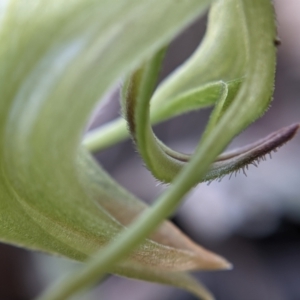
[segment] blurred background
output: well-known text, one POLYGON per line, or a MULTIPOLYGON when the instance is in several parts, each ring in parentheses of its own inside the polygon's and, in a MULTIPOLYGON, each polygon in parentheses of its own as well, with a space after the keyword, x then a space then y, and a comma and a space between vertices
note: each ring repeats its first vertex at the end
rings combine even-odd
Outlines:
MULTIPOLYGON (((211 272, 199 272, 195 274, 212 292, 218 300, 300 300, 300 133, 295 139, 283 147, 268 160, 260 163, 259 167, 250 166, 247 176, 240 174, 230 180, 226 177, 220 182, 214 182, 208 186, 204 184, 199 185, 189 194, 172 220, 179 227, 195 241, 227 258, 234 266, 233 271, 211 272)), ((271 108, 264 117, 256 122, 232 142, 230 148, 247 144, 280 128, 300 121, 300 0, 276 0, 275 4, 277 16, 279 36, 282 42, 278 49, 278 64, 274 100, 271 108)), ((6 245, 0 243, 0 300, 24 300, 31 299, 44 289, 50 283, 76 268, 79 264, 63 259, 32 252, 6 245)), ((131 141, 126 141, 95 155, 106 170, 121 184, 134 194, 150 203, 163 191, 164 187, 158 184, 145 167, 133 147, 131 141)), ((160 285, 111 276, 89 293, 76 298, 92 300, 116 300, 121 298, 125 300, 191 300, 195 298, 188 293, 160 285)), ((208 109, 178 117, 155 127, 156 134, 172 148, 189 153, 193 152, 208 119, 210 110, 208 109)), ((162 73, 162 79, 166 76, 188 57, 197 46, 205 31, 207 18, 201 18, 174 41, 169 50, 162 73)), ((117 89, 110 97, 110 101, 96 111, 91 124, 91 128, 96 127, 120 115, 117 89)))

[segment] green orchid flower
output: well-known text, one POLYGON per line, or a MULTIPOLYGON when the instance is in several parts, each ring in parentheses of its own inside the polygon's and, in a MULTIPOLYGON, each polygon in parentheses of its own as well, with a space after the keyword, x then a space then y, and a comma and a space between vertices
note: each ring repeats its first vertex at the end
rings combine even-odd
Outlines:
POLYGON ((273 91, 276 55, 276 30, 271 0, 191 0, 185 1, 161 0, 72 0, 65 2, 57 0, 10 0, 1 5, 0 30, 1 109, 0 128, 1 144, 0 161, 1 165, 0 184, 0 239, 4 242, 85 262, 80 270, 39 297, 44 300, 67 299, 108 273, 172 285, 186 289, 203 299, 213 299, 212 295, 190 275, 188 271, 229 269, 232 265, 223 258, 196 244, 165 219, 172 214, 184 196, 199 182, 212 180, 244 168, 291 139, 299 128, 299 124, 289 126, 249 146, 220 155, 234 137, 265 112, 269 105, 273 91), (98 151, 131 135, 141 156, 155 177, 171 185, 150 208, 115 182, 94 160, 89 152, 98 151), (174 151, 158 140, 151 129, 151 125, 192 110, 214 105, 215 107, 203 136, 193 156, 174 151), (207 33, 203 41, 194 54, 155 90, 156 82, 167 44, 206 10, 211 3, 207 33), (119 119, 90 133, 83 139, 84 128, 95 105, 120 78, 125 78, 122 94, 123 119, 119 119))

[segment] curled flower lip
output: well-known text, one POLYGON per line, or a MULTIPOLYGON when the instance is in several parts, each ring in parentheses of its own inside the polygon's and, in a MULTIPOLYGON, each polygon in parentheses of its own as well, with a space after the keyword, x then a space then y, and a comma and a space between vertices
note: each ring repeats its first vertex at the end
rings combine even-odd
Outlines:
POLYGON ((206 177, 208 177, 211 171, 211 177, 209 181, 219 177, 218 173, 222 173, 221 178, 228 174, 232 175, 233 173, 240 171, 241 169, 246 176, 245 169, 252 163, 255 167, 261 160, 265 160, 265 157, 268 153, 271 157, 271 153, 274 152, 295 136, 300 126, 300 123, 296 123, 289 126, 282 128, 255 142, 245 146, 225 153, 220 155, 216 160, 211 167, 210 171, 206 177))
MULTIPOLYGON (((246 175, 245 169, 251 164, 257 167, 257 165, 261 160, 265 160, 265 156, 269 154, 271 156, 271 152, 277 152, 278 149, 294 137, 300 127, 300 123, 296 123, 285 127, 284 127, 253 143, 247 145, 224 153, 218 156, 215 161, 211 166, 208 172, 205 176, 202 181, 206 181, 210 182, 216 179, 221 179, 225 176, 234 174, 242 170, 245 175, 246 175)), ((191 159, 191 155, 181 154, 183 153, 177 153, 173 151, 167 151, 168 155, 174 159, 186 163, 191 159)))
POLYGON ((267 154, 271 151, 273 151, 277 148, 281 146, 294 137, 300 127, 300 123, 297 123, 284 127, 255 142, 248 145, 228 152, 220 155, 215 161, 221 161, 229 159, 240 155, 255 149, 261 153, 259 154, 267 154))

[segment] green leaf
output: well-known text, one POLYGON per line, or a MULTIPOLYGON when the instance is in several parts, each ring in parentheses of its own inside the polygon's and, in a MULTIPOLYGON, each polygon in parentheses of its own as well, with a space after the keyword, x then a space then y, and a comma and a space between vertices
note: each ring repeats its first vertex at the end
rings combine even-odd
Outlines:
MULTIPOLYGON (((134 69, 143 61, 173 38, 180 31, 194 20, 206 8, 209 1, 196 1, 180 2, 152 0, 109 1, 73 0, 63 4, 60 0, 48 1, 28 1, 18 0, 9 5, 2 20, 0 32, 0 71, 1 80, 0 125, 1 149, 0 155, 1 173, 0 177, 1 205, 0 218, 1 224, 0 237, 2 241, 69 257, 78 260, 85 260, 111 241, 146 208, 142 203, 123 190, 104 173, 79 146, 85 124, 98 98, 103 96, 118 79, 134 69), (118 215, 121 206, 124 214, 118 215), (166 19, 165 14, 171 15, 166 19)), ((169 223, 165 223, 149 240, 145 240, 128 259, 108 269, 123 275, 169 283, 189 289, 199 295, 204 293, 202 287, 198 285, 184 272, 188 270, 224 268, 229 266, 225 260, 193 243, 169 223)))

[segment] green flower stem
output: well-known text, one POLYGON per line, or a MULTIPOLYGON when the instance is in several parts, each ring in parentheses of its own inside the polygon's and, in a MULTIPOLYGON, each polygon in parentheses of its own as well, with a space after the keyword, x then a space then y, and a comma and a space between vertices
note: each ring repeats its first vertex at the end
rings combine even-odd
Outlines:
POLYGON ((127 130, 126 123, 124 119, 119 118, 91 131, 87 133, 83 140, 83 144, 89 152, 94 152, 102 150, 119 142, 126 139, 129 135, 127 130))
POLYGON ((112 266, 124 258, 166 218, 172 214, 182 199, 198 181, 199 175, 203 176, 215 158, 241 129, 265 109, 269 102, 273 88, 275 61, 275 52, 273 42, 275 35, 274 13, 270 0, 252 0, 250 1, 240 1, 241 9, 244 15, 248 41, 249 57, 247 71, 247 76, 234 102, 210 134, 199 144, 194 155, 191 160, 183 169, 168 190, 159 197, 153 206, 140 216, 122 235, 100 252, 95 255, 82 269, 39 298, 41 300, 64 300, 97 280, 112 269, 112 266))

